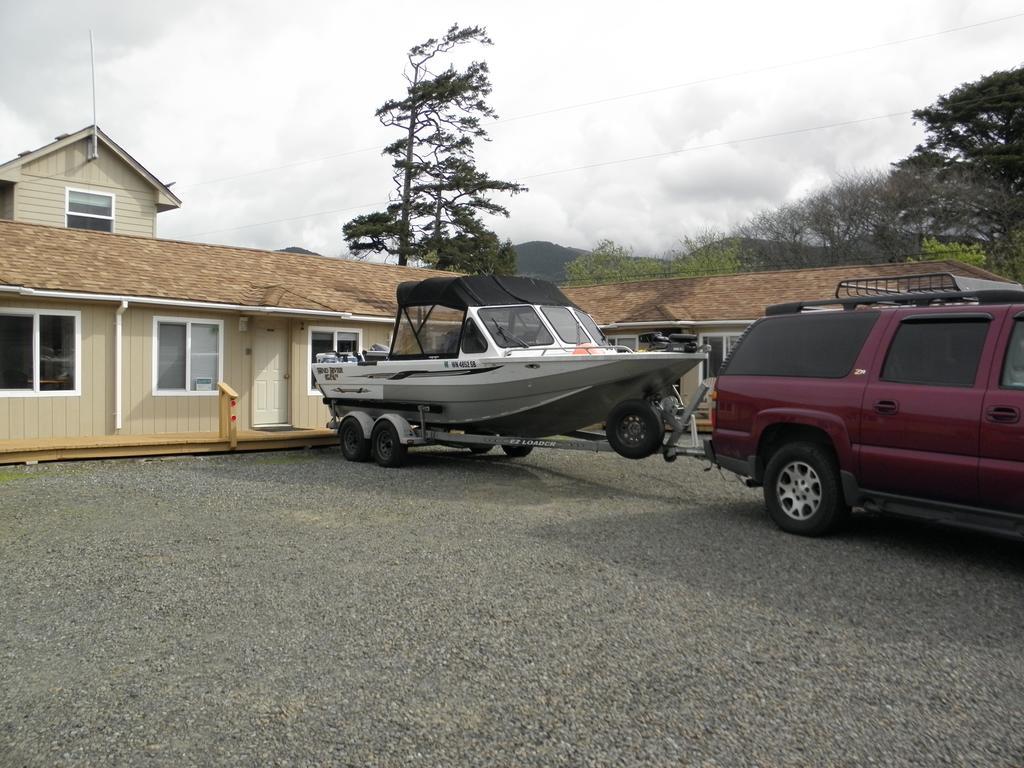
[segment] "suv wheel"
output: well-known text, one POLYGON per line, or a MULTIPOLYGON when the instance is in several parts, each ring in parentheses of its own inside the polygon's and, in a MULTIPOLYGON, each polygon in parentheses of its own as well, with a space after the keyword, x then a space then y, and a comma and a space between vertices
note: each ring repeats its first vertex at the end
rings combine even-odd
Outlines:
POLYGON ((828 449, 818 444, 800 442, 785 444, 772 455, 765 472, 764 493, 766 506, 774 522, 784 531, 805 536, 820 536, 833 531, 848 518, 850 510, 842 495, 836 461, 828 449))

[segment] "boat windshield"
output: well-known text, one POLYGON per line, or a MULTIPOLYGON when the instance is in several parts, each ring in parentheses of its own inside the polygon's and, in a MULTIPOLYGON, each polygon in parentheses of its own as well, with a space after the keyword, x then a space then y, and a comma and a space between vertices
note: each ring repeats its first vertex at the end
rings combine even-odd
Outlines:
POLYGON ((458 353, 464 313, 460 311, 441 306, 414 306, 404 308, 400 315, 391 352, 391 357, 453 357, 458 353))
POLYGON ((464 324, 461 351, 467 354, 475 354, 482 353, 487 351, 488 345, 486 338, 477 325, 471 318, 467 318, 464 324))
POLYGON ((532 306, 508 306, 506 307, 490 307, 478 310, 478 316, 498 345, 503 348, 516 347, 547 346, 555 342, 532 306))
POLYGON ((609 346, 609 342, 603 333, 591 317, 583 311, 577 310, 575 313, 596 343, 601 346, 609 346))
POLYGON ((568 307, 560 306, 542 306, 542 312, 554 329, 562 342, 571 345, 575 345, 583 343, 591 343, 592 339, 588 336, 574 314, 568 307))

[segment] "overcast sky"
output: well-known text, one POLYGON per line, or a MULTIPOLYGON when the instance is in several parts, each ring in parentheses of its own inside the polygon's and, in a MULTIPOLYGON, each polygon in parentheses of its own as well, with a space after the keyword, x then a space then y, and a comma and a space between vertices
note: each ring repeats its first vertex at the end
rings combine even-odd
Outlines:
POLYGON ((372 116, 381 102, 404 94, 402 71, 407 49, 457 23, 485 25, 495 45, 469 52, 489 63, 494 90, 491 100, 501 119, 488 127, 493 141, 478 150, 478 164, 494 177, 524 182, 531 191, 508 200, 511 217, 490 222, 499 235, 517 242, 542 239, 587 249, 606 237, 646 254, 662 253, 685 234, 737 225, 758 209, 776 206, 826 182, 837 173, 880 168, 908 154, 923 137, 908 113, 967 81, 1024 63, 1024 2, 938 0, 830 2, 647 2, 542 1, 480 2, 189 0, 160 4, 130 0, 0 0, 0 161, 92 123, 88 30, 95 39, 98 125, 183 199, 183 208, 157 217, 160 237, 274 249, 296 244, 330 256, 344 252, 340 226, 352 216, 382 208, 392 190, 390 166, 378 149, 396 137, 372 116))

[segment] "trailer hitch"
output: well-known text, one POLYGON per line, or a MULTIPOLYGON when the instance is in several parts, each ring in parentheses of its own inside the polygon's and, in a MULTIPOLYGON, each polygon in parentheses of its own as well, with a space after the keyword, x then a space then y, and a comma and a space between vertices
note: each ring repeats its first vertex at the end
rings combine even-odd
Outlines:
POLYGON ((671 431, 662 447, 662 454, 665 461, 671 462, 681 455, 703 457, 705 453, 703 442, 697 432, 695 412, 711 389, 711 380, 705 378, 685 406, 681 406, 679 398, 672 396, 662 398, 657 407, 666 425, 671 431), (684 437, 688 435, 688 444, 680 444, 684 437))

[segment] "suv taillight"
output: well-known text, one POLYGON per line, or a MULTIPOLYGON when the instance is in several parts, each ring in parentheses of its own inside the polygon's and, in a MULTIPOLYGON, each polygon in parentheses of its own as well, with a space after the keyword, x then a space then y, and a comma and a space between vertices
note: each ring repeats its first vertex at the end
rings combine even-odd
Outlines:
POLYGON ((717 389, 713 389, 709 394, 710 405, 709 410, 710 421, 712 430, 715 430, 717 425, 717 395, 718 397, 717 389))

